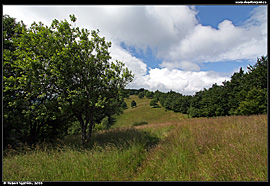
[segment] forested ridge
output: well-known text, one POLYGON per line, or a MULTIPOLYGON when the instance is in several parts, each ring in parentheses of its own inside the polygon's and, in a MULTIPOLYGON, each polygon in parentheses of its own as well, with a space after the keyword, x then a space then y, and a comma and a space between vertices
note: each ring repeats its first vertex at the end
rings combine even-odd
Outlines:
POLYGON ((249 65, 247 68, 249 72, 244 72, 241 66, 240 71, 234 73, 229 81, 224 81, 221 85, 213 84, 212 87, 196 92, 194 96, 188 95, 183 95, 172 90, 166 93, 158 91, 153 92, 142 89, 137 90, 133 89, 126 90, 131 94, 136 94, 140 97, 154 98, 153 99, 150 104, 154 107, 158 102, 166 109, 185 114, 187 114, 191 117, 213 117, 218 116, 241 115, 245 115, 262 114, 267 113, 267 72, 268 56, 259 57, 255 65, 249 65))

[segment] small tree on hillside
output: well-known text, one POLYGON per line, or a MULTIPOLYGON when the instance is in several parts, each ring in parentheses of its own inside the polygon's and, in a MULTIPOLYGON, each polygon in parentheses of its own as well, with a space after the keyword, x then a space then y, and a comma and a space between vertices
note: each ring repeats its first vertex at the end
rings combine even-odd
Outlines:
POLYGON ((159 107, 158 103, 157 105, 158 102, 156 98, 152 99, 150 102, 150 106, 154 107, 155 108, 159 107))
POLYGON ((151 91, 147 91, 146 96, 145 94, 146 98, 152 99, 154 95, 155 94, 151 91))
POLYGON ((141 100, 144 96, 144 93, 142 92, 141 91, 138 95, 138 96, 141 100))
POLYGON ((136 102, 133 100, 132 99, 131 106, 132 107, 136 107, 136 102))
POLYGON ((125 101, 124 100, 121 104, 121 108, 126 109, 127 109, 127 105, 125 101))

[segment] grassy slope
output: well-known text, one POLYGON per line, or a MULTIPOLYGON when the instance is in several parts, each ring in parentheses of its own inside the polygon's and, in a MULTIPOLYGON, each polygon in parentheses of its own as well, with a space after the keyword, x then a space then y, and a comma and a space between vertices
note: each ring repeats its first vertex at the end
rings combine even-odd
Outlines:
POLYGON ((12 155, 12 150, 3 159, 3 181, 15 180, 19 181, 23 180, 48 181, 56 180, 68 181, 72 180, 77 181, 131 180, 156 181, 160 180, 183 181, 257 181, 267 181, 267 115, 251 116, 233 116, 227 117, 186 119, 183 115, 167 111, 162 108, 150 108, 148 99, 138 99, 135 95, 126 101, 129 106, 133 98, 137 103, 137 108, 127 108, 122 115, 116 116, 117 121, 111 130, 94 134, 91 142, 84 150, 79 146, 80 136, 69 136, 55 148, 50 148, 46 145, 33 151, 29 150, 22 154, 12 155), (129 127, 136 121, 146 121, 150 124, 134 127, 129 127))
POLYGON ((173 111, 165 111, 164 107, 158 108, 153 108, 149 105, 151 100, 146 98, 141 99, 134 95, 133 95, 129 98, 125 100, 128 106, 128 109, 124 110, 124 114, 118 115, 113 117, 116 119, 116 123, 112 127, 115 128, 126 126, 132 126, 133 122, 147 121, 149 125, 150 124, 169 123, 177 123, 187 116, 186 115, 178 113, 174 113, 173 111), (131 108, 131 100, 135 100, 137 104, 137 107, 133 108, 131 108))

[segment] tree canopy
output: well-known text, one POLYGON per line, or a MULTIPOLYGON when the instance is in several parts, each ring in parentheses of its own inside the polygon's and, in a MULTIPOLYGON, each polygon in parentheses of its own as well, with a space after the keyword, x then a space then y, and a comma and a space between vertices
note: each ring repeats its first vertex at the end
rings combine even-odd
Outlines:
MULTIPOLYGON (((16 133, 22 134, 27 138, 29 143, 33 143, 42 138, 42 134, 55 132, 54 127, 58 128, 61 131, 67 120, 77 119, 80 123, 82 140, 83 143, 90 139, 93 126, 96 121, 101 121, 103 117, 111 115, 121 106, 120 101, 122 100, 121 91, 133 78, 132 72, 125 68, 124 63, 116 60, 115 62, 110 61, 111 57, 108 49, 111 47, 111 42, 106 42, 104 37, 99 37, 99 31, 83 29, 75 26, 76 16, 70 15, 71 24, 66 20, 63 21, 53 20, 49 27, 41 23, 33 23, 29 29, 8 16, 3 16, 4 28, 4 44, 3 59, 4 105, 6 106, 4 110, 4 130, 16 130, 16 133), (18 113, 16 116, 11 112, 18 113), (13 120, 18 121, 13 124, 13 120)), ((7 135, 6 140, 12 137, 7 135)))

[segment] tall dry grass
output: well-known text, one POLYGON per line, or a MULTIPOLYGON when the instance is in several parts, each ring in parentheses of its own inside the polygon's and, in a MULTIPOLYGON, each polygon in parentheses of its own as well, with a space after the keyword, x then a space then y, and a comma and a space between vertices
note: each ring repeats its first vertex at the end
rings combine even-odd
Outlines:
POLYGON ((166 180, 173 181, 267 181, 267 115, 260 115, 258 116, 236 116, 213 118, 201 118, 185 120, 174 130, 171 133, 166 140, 161 143, 154 149, 151 152, 140 168, 140 172, 135 179, 149 181, 162 181, 166 180))
POLYGON ((132 179, 141 161, 145 159, 148 150, 154 146, 158 142, 158 138, 154 135, 144 131, 139 131, 133 128, 127 128, 121 130, 119 129, 96 134, 93 137, 91 141, 87 146, 83 148, 79 146, 79 136, 74 136, 64 141, 63 143, 53 147, 45 144, 42 147, 38 146, 33 150, 30 149, 22 153, 7 152, 3 160, 3 180, 6 181, 123 181, 132 179))
POLYGON ((80 136, 71 136, 58 146, 52 147, 46 145, 38 147, 34 150, 30 149, 26 150, 22 153, 12 152, 6 154, 3 158, 3 181, 10 181, 253 181, 267 181, 267 115, 256 115, 254 116, 236 116, 212 118, 205 118, 183 119, 177 124, 154 125, 146 127, 120 128, 94 134, 92 139, 87 148, 80 148, 80 136))

